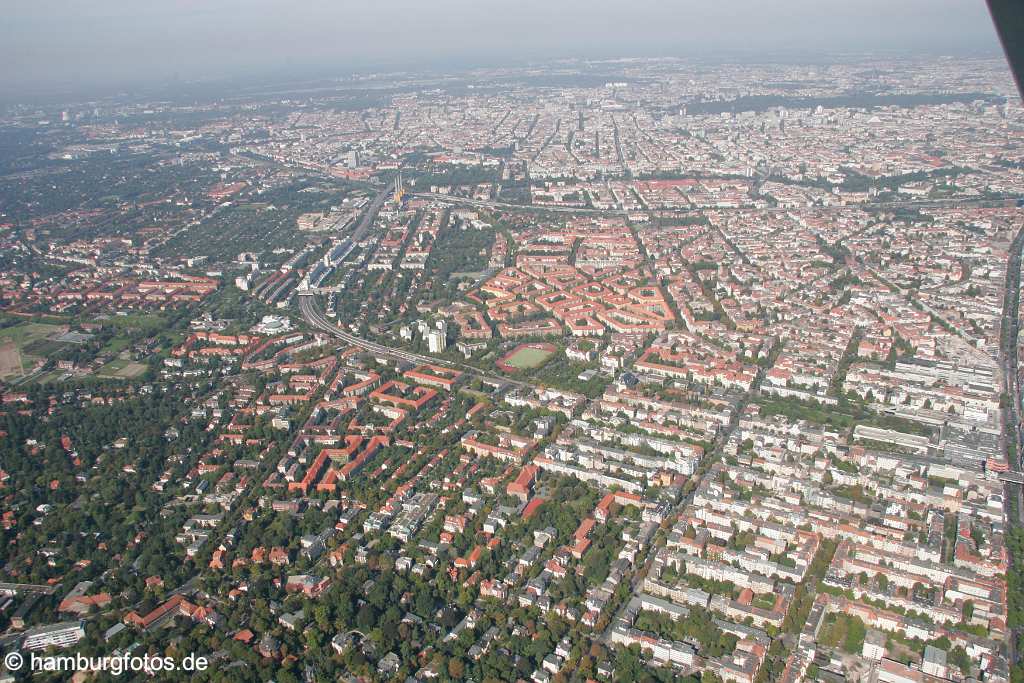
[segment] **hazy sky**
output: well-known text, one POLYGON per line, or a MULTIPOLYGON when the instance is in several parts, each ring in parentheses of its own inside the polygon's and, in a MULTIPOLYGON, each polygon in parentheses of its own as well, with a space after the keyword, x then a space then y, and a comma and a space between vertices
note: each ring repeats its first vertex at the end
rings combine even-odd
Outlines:
POLYGON ((998 43, 983 0, 543 0, 140 0, 5 0, 0 28, 0 87, 21 89, 78 84, 112 85, 173 77, 184 79, 324 70, 343 72, 380 66, 496 64, 509 59, 519 62, 573 56, 713 55, 733 51, 826 53, 896 49, 949 54, 970 51, 998 52, 998 43))

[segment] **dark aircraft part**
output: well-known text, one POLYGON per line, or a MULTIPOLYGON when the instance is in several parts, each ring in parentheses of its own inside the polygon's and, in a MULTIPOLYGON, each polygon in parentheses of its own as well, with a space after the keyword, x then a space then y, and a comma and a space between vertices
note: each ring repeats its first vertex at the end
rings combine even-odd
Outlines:
POLYGON ((1018 93, 1024 96, 1022 89, 1022 77, 1024 77, 1024 0, 987 0, 988 7, 1017 85, 1018 93))

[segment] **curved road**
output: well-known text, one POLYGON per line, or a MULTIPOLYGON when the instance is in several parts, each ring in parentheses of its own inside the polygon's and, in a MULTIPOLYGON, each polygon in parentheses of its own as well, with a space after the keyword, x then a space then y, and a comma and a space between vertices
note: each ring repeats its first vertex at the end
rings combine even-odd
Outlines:
POLYGON ((300 312, 310 325, 347 343, 375 354, 417 364, 435 364, 463 371, 486 382, 521 387, 530 386, 529 383, 505 377, 482 374, 478 369, 471 366, 452 362, 447 360, 409 352, 402 349, 387 346, 361 338, 336 325, 322 314, 317 307, 312 293, 298 296, 300 312))
POLYGON ((416 354, 399 349, 378 344, 354 335, 337 326, 322 314, 316 307, 313 296, 309 294, 299 295, 299 308, 303 316, 309 324, 316 328, 328 333, 349 344, 366 350, 376 354, 397 358, 401 360, 420 364, 429 363, 447 366, 454 365, 447 361, 416 354))

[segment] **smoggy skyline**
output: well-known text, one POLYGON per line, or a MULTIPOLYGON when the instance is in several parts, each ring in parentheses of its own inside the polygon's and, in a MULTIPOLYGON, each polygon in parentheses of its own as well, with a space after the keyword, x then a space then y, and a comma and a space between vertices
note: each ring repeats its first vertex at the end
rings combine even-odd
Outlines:
POLYGON ((979 0, 905 0, 893 3, 876 0, 855 3, 785 0, 770 3, 736 0, 718 3, 638 1, 627 3, 574 0, 501 3, 442 0, 427 2, 401 0, 375 5, 347 1, 312 0, 300 6, 269 0, 78 1, 39 0, 9 4, 0 34, 1 86, 16 92, 73 87, 107 87, 170 79, 194 80, 272 74, 339 73, 376 68, 491 65, 570 57, 670 56, 691 57, 798 54, 807 57, 848 52, 896 51, 938 54, 999 53, 999 45, 984 3, 979 0))

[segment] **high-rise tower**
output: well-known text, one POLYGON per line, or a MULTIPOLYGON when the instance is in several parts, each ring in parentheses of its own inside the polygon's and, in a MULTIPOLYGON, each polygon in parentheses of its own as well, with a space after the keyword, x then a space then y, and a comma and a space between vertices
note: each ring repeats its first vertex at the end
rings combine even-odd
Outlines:
POLYGON ((405 192, 401 174, 400 171, 394 180, 394 190, 393 197, 394 201, 397 205, 401 205, 405 192))

